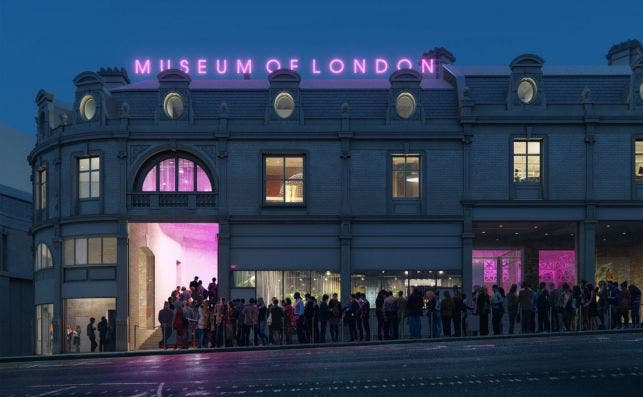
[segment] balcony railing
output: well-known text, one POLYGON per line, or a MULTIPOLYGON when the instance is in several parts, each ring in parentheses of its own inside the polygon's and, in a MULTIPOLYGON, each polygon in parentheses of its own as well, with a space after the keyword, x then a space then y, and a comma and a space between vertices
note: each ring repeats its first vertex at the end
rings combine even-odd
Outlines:
POLYGON ((134 208, 213 208, 216 204, 216 194, 211 192, 137 192, 133 193, 128 193, 128 208, 134 208))

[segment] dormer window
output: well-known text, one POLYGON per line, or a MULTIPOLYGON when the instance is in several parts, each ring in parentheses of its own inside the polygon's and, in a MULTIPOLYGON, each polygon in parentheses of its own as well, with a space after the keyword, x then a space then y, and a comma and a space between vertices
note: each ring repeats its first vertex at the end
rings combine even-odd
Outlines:
POLYGON ((80 103, 79 110, 81 116, 85 121, 89 121, 93 119, 96 113, 96 103, 95 99, 93 95, 88 94, 83 96, 80 103))
POLYGON ((399 117, 406 119, 410 118, 414 113, 416 108, 416 104, 415 97, 409 92, 402 92, 397 96, 396 103, 396 111, 399 117))
POLYGON ((184 105, 182 97, 179 93, 175 92, 171 92, 165 96, 163 108, 165 113, 167 117, 171 119, 175 119, 180 118, 184 111, 184 105))
POLYGON ((273 107, 275 112, 280 118, 285 119, 289 118, 293 114, 295 106, 294 99, 290 93, 286 92, 280 92, 275 98, 273 107))
POLYGON ((530 104, 535 99, 537 91, 537 86, 534 80, 528 77, 521 80, 517 88, 517 95, 521 102, 525 104, 530 104))

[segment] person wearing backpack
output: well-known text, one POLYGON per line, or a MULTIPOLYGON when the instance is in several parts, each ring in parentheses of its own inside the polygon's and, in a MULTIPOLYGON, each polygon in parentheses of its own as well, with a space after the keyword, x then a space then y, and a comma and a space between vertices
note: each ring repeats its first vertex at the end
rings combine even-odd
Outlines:
POLYGON ((638 287, 633 284, 628 285, 628 290, 630 294, 631 306, 631 311, 632 325, 635 329, 641 327, 640 311, 641 299, 641 291, 638 287))

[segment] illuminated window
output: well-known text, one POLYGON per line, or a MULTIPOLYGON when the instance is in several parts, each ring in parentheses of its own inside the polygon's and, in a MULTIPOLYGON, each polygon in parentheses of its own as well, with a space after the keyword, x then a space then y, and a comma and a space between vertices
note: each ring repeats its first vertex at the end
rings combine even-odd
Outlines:
POLYGON ((166 116, 171 119, 175 119, 180 118, 184 111, 184 105, 183 100, 180 94, 175 92, 170 92, 165 97, 163 106, 166 116))
POLYGON ((64 266, 70 266, 99 265, 114 265, 117 261, 117 241, 115 237, 83 237, 79 238, 69 238, 64 240, 64 266))
POLYGON ((294 100, 291 94, 287 92, 280 92, 275 98, 273 107, 275 112, 280 118, 285 119, 289 117, 293 114, 295 105, 294 100))
POLYGON ((195 161, 179 157, 172 157, 164 159, 147 169, 147 173, 143 181, 140 190, 146 192, 154 191, 165 192, 212 192, 212 186, 211 180, 201 165, 197 164, 195 161))
POLYGON ((395 199, 416 199, 420 197, 420 182, 421 178, 420 161, 420 155, 415 154, 411 155, 392 155, 391 160, 392 180, 391 184, 392 188, 392 197, 395 199))
POLYGON ((515 139, 513 142, 513 178, 514 182, 539 182, 541 178, 541 145, 542 141, 538 140, 515 139))
POLYGON ((41 210, 46 209, 47 203, 47 173, 46 168, 42 168, 37 172, 36 193, 36 209, 41 210))
POLYGON ((96 101, 92 95, 87 94, 82 97, 80 104, 79 109, 81 116, 85 121, 89 121, 93 119, 95 115, 96 111, 96 101))
POLYGON ((264 157, 264 201, 268 204, 295 204, 304 202, 304 156, 300 155, 281 155, 279 156, 269 155, 264 157))
POLYGON ((520 82, 517 89, 517 93, 519 100, 525 104, 529 104, 535 99, 537 91, 537 87, 535 81, 530 78, 523 78, 520 82))
POLYGON ((643 180, 643 139, 639 139, 635 141, 635 166, 634 170, 635 176, 637 180, 643 180))
POLYGON ((78 159, 78 175, 79 179, 78 186, 79 198, 84 199, 100 198, 100 159, 97 155, 92 157, 87 157, 78 159))
POLYGON ((396 111, 399 117, 406 119, 410 118, 414 114, 416 107, 416 102, 414 97, 411 93, 407 92, 403 92, 398 95, 396 102, 396 111))
POLYGON ((39 243, 36 248, 36 253, 34 263, 34 270, 37 271, 42 269, 49 268, 53 267, 53 262, 51 253, 48 247, 43 243, 39 243))

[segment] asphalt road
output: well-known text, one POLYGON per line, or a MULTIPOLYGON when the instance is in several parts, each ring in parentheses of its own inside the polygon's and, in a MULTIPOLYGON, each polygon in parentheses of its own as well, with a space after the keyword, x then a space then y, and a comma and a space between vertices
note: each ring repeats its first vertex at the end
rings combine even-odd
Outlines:
POLYGON ((212 395, 375 396, 465 395, 486 396, 643 396, 643 333, 618 333, 614 334, 541 337, 518 339, 499 339, 335 347, 306 349, 223 352, 138 356, 0 363, 0 396, 94 396, 203 396, 212 395))

